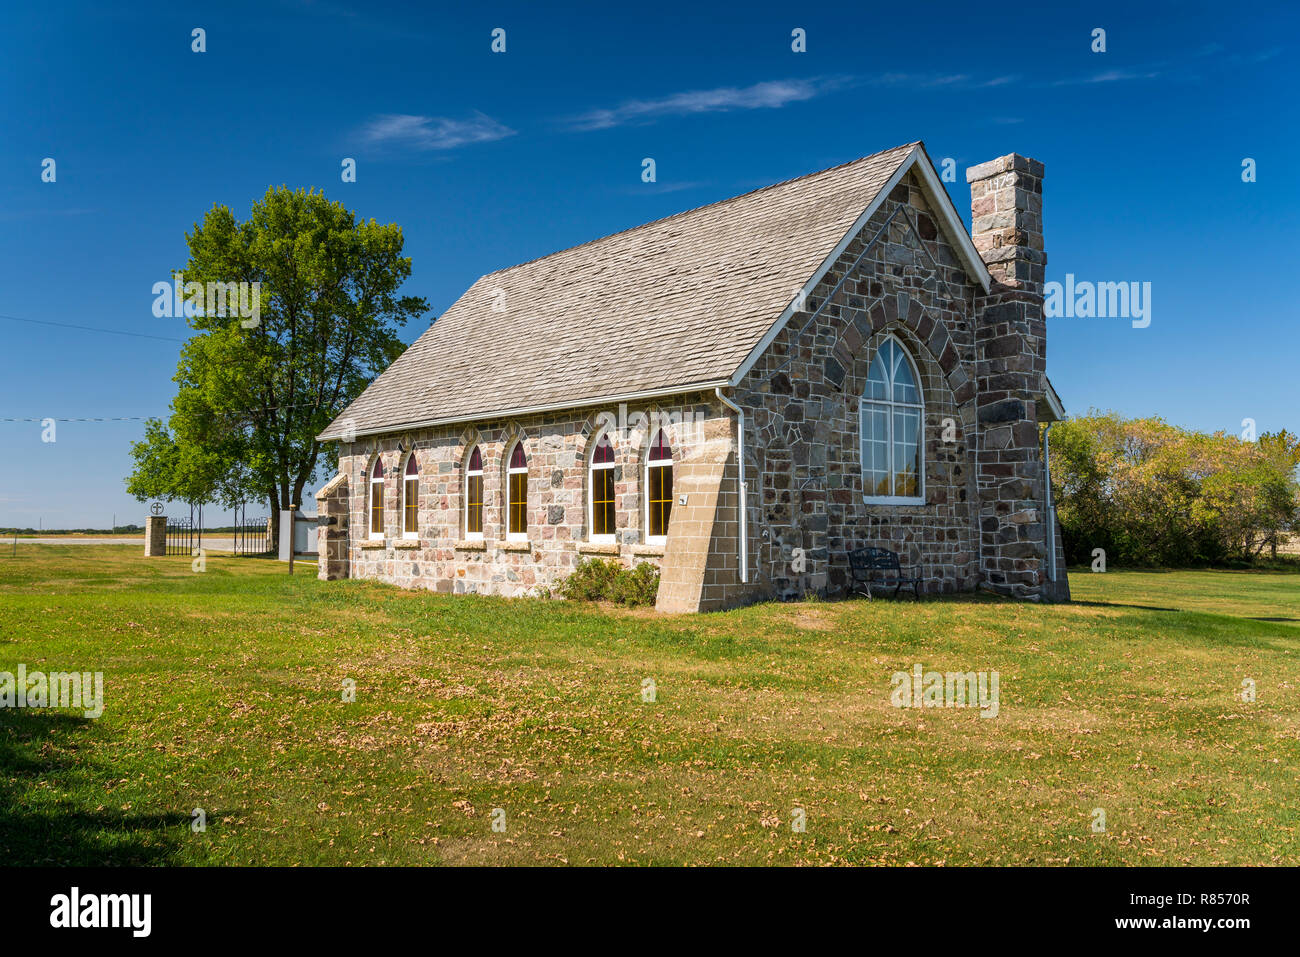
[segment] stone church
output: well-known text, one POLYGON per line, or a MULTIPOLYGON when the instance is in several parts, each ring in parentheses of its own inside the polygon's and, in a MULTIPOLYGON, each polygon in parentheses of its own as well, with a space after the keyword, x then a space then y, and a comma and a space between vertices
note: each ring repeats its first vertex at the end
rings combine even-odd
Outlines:
POLYGON ((982 589, 1028 600, 1068 599, 1068 584, 1045 472, 1040 426, 1065 414, 1046 374, 1041 163, 1013 153, 969 169, 973 230, 967 233, 923 145, 919 141, 682 213, 483 276, 319 436, 340 443, 339 472, 318 494, 321 578, 368 578, 445 593, 533 594, 556 586, 586 555, 658 566, 661 576, 656 607, 665 612, 711 611, 758 600, 846 590, 849 551, 867 544, 894 550, 924 595, 982 589))

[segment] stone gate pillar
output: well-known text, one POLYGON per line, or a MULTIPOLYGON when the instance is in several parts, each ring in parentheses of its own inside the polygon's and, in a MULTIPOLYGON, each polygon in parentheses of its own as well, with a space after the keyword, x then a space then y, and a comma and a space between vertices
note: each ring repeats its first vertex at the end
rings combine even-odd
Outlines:
POLYGON ((149 515, 146 519, 145 547, 144 554, 147 557, 166 556, 166 533, 167 517, 163 515, 149 515))

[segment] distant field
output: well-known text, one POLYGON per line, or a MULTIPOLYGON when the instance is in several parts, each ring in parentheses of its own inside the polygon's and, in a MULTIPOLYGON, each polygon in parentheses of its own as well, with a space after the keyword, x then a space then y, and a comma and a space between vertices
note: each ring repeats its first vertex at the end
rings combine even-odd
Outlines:
MULTIPOLYGON (((16 536, 19 541, 32 538, 65 538, 71 540, 82 538, 130 537, 141 538, 145 535, 144 529, 136 529, 131 531, 76 532, 54 531, 38 531, 34 532, 22 531, 18 532, 16 536)), ((12 530, 6 533, 0 532, 0 541, 11 540, 15 537, 15 534, 12 530)))
MULTIPOLYGON (((77 535, 25 538, 20 537, 15 544, 11 538, 9 555, 13 554, 14 546, 61 546, 65 545, 80 547, 94 546, 99 547, 129 543, 143 554, 144 534, 134 536, 109 536, 77 535)), ((203 549, 217 551, 234 551, 234 538, 231 534, 218 531, 205 531, 201 540, 203 549)), ((185 544, 180 546, 183 552, 190 539, 185 538, 185 544)), ((0 541, 0 555, 2 557, 4 541, 0 541)))
MULTIPOLYGON (((91 538, 95 539, 117 537, 143 540, 146 531, 141 528, 127 531, 99 532, 94 531, 82 532, 50 531, 27 532, 19 531, 16 536, 21 543, 24 539, 45 539, 49 538, 66 539, 71 543, 79 539, 91 538)), ((233 530, 229 527, 204 529, 204 535, 212 534, 229 536, 233 530)), ((0 531, 0 543, 7 540, 11 541, 15 536, 12 530, 6 533, 0 531)))
POLYGON ((9 863, 347 864, 534 863, 1300 864, 1300 575, 1279 573, 1075 571, 1072 606, 1034 606, 972 596, 957 600, 769 604, 721 614, 675 617, 546 601, 434 596, 363 582, 324 583, 275 562, 210 555, 202 575, 184 558, 144 559, 133 545, 80 548, 72 544, 0 550, 0 670, 103 670, 107 705, 98 721, 65 711, 0 709, 0 850, 9 863), (941 671, 998 670, 1000 714, 989 721, 972 709, 891 708, 890 675, 918 663, 941 671), (192 809, 206 809, 207 832, 190 831, 192 809), (1106 811, 1106 832, 1091 831, 1095 808, 1106 811), (1257 701, 1240 700, 1243 679, 1254 681, 1257 701), (341 700, 345 679, 356 682, 356 703, 341 700), (655 703, 641 700, 645 680, 654 681, 655 703), (801 808, 807 830, 790 829, 801 808))

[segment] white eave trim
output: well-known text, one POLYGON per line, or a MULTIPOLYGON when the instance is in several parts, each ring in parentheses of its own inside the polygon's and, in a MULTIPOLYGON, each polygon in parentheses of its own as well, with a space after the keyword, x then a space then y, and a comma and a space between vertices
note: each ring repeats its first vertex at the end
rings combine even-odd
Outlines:
POLYGON ((1045 373, 1042 378, 1042 391, 1052 418, 1045 421, 1063 421, 1066 417, 1066 412, 1059 396, 1045 373))
MULTIPOLYGON (((728 380, 718 379, 686 384, 598 397, 476 413, 467 415, 397 422, 378 427, 356 430, 355 437, 379 435, 400 431, 474 422, 481 422, 510 417, 634 401, 713 390, 728 384, 728 380)), ((337 441, 341 437, 328 429, 317 436, 317 441, 337 441)))
POLYGON ((794 314, 796 303, 807 298, 908 172, 915 166, 920 172, 921 180, 932 203, 969 274, 988 292, 991 285, 991 277, 953 205, 922 145, 918 143, 901 163, 867 208, 855 222, 802 288, 801 293, 790 303, 732 376, 727 384, 730 388, 737 386, 767 350, 794 314))

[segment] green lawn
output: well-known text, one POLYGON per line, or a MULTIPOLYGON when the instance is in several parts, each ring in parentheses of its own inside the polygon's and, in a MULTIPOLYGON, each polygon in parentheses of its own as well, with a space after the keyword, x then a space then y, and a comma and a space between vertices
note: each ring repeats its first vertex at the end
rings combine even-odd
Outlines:
POLYGON ((0 849, 7 863, 356 864, 492 863, 1299 864, 1300 574, 1074 572, 1075 605, 1042 607, 984 599, 771 604, 723 614, 675 617, 554 602, 440 597, 361 582, 318 583, 311 565, 290 579, 280 563, 209 555, 201 575, 183 558, 143 559, 135 546, 28 546, 0 555, 0 671, 102 670, 107 704, 98 721, 64 710, 0 709, 0 849), (987 721, 976 710, 891 708, 890 675, 920 662, 928 669, 1000 672, 1000 715, 987 721), (191 809, 207 810, 206 833, 189 829, 191 809), (1092 833, 1092 809, 1105 809, 1106 832, 1092 833), (1254 704, 1239 699, 1244 678, 1258 688, 1254 704), (341 700, 344 679, 356 681, 356 703, 341 700), (794 808, 806 813, 806 832, 791 831, 794 808), (641 701, 645 678, 655 681, 657 701, 641 701), (492 830, 494 807, 504 809, 505 832, 492 830))

